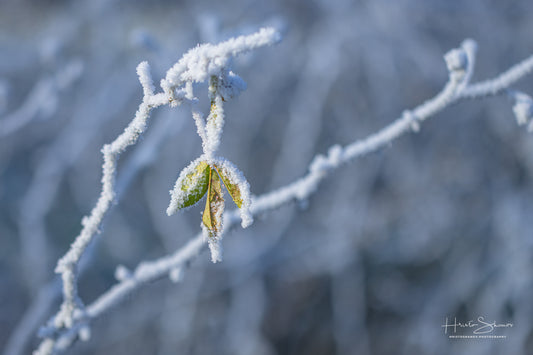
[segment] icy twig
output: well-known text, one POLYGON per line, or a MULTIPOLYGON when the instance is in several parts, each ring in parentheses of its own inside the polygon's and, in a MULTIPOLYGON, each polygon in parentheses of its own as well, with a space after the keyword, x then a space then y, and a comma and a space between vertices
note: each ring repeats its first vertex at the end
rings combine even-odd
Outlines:
POLYGON ((487 80, 476 84, 471 85, 463 91, 461 98, 468 99, 466 98, 472 99, 496 95, 500 94, 509 88, 519 80, 531 73, 533 70, 533 55, 527 58, 491 80, 487 80))
POLYGON ((55 318, 55 326, 71 328, 73 314, 77 311, 83 312, 83 307, 77 293, 77 265, 85 250, 97 232, 104 217, 115 197, 115 184, 116 162, 120 154, 129 146, 133 145, 146 128, 147 120, 152 109, 168 102, 163 94, 154 95, 152 81, 150 77, 148 63, 142 62, 137 69, 140 81, 143 87, 144 97, 135 117, 117 139, 110 144, 105 145, 102 150, 104 160, 102 182, 102 190, 98 200, 90 215, 82 220, 83 229, 71 246, 69 251, 59 260, 55 272, 60 273, 63 283, 63 290, 64 300, 59 313, 55 318))

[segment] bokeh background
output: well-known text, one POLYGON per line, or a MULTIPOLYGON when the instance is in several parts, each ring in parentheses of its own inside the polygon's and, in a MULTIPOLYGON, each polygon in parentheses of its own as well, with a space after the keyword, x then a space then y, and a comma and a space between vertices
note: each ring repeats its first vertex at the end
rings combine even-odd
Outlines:
MULTIPOLYGON (((60 300, 53 268, 81 228, 80 219, 90 211, 100 191, 102 145, 114 139, 131 120, 143 94, 134 70, 139 61, 148 60, 157 81, 185 51, 201 42, 215 42, 272 25, 284 32, 282 44, 238 58, 233 69, 248 83, 248 90, 226 105, 227 118, 220 153, 238 165, 250 181, 254 195, 267 192, 305 174, 312 157, 334 144, 346 145, 373 132, 438 92, 448 78, 442 55, 468 37, 478 41, 479 47, 474 81, 491 77, 533 53, 533 2, 485 0, 250 1, 127 1, 111 0, 73 1, 1 0, 0 7, 0 348, 10 355, 28 353, 38 344, 37 328, 56 312, 60 300)), ((210 264, 208 252, 200 255, 177 284, 168 279, 152 283, 92 324, 92 338, 71 348, 71 354, 533 354, 533 218, 533 136, 517 125, 508 98, 499 97, 457 104, 422 125, 421 132, 403 137, 386 148, 340 169, 305 203, 289 205, 260 217, 247 230, 236 229, 224 238, 224 263, 210 264), (450 340, 441 327, 447 317, 465 321, 482 316, 500 323, 513 322, 513 328, 495 332, 508 337, 500 340, 450 340)), ((165 215, 170 190, 182 168, 201 153, 201 143, 187 107, 156 109, 142 141, 120 157, 118 178, 119 196, 87 258, 80 284, 81 297, 88 304, 113 284, 116 265, 134 268, 141 260, 151 260, 172 252, 198 233, 202 205, 173 217, 165 215)), ((533 77, 526 77, 517 88, 533 94, 533 77)))

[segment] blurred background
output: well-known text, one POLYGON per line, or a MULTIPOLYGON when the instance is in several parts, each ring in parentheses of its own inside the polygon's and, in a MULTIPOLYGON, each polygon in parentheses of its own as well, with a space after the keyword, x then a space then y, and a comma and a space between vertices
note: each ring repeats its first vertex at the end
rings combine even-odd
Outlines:
MULTIPOLYGON (((225 105, 227 115, 220 154, 237 164, 249 180, 254 194, 262 194, 304 175, 313 156, 336 144, 346 145, 385 126, 406 110, 437 94, 448 78, 442 56, 466 38, 474 38, 479 45, 474 81, 492 77, 533 53, 533 1, 368 0, 364 1, 327 0, 131 1, 108 0, 76 1, 1 0, 0 9, 0 348, 8 355, 27 354, 38 344, 37 329, 59 308, 59 282, 54 277, 54 265, 81 229, 80 219, 91 210, 100 192, 101 146, 113 140, 131 120, 143 95, 134 69, 141 60, 149 60, 156 83, 180 56, 199 42, 216 42, 266 26, 277 26, 284 34, 281 44, 237 58, 232 69, 248 83, 247 91, 225 105)), ((207 252, 194 261, 179 284, 164 279, 147 286, 93 324, 91 340, 75 344, 70 354, 533 354, 533 231, 533 136, 517 125, 509 99, 500 97, 456 104, 422 125, 420 133, 404 136, 389 147, 342 168, 325 181, 317 193, 304 203, 289 205, 257 218, 251 228, 234 230, 224 238, 224 262, 213 265, 207 252), (466 321, 480 317, 499 323, 513 322, 513 328, 494 330, 507 339, 449 340, 442 327, 446 318, 466 321)), ((171 189, 181 169, 201 153, 201 143, 187 107, 156 109, 140 143, 121 156, 118 173, 118 204, 112 208, 97 239, 87 255, 79 292, 87 304, 115 283, 114 270, 118 264, 133 269, 139 262, 170 254, 198 233, 203 204, 170 218, 165 213, 171 189)), ((533 77, 526 77, 516 88, 533 94, 533 77)))

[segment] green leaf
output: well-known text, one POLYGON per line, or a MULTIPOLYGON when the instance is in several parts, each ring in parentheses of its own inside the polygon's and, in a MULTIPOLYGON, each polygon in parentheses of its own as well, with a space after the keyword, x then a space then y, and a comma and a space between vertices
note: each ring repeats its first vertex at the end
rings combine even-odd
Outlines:
POLYGON ((209 180, 206 204, 203 215, 202 220, 204 224, 210 232, 210 237, 215 237, 219 235, 222 229, 222 215, 224 208, 224 201, 221 186, 220 179, 216 172, 213 171, 213 169, 209 169, 209 180))
POLYGON ((181 190, 186 194, 182 201, 178 206, 178 209, 191 206, 198 202, 205 194, 208 189, 209 178, 211 169, 209 165, 204 161, 199 162, 191 173, 187 174, 183 181, 181 186, 181 190))
POLYGON ((216 165, 214 166, 218 174, 222 180, 225 186, 237 207, 241 208, 243 201, 241 196, 241 192, 239 187, 237 184, 233 184, 228 177, 224 174, 224 169, 219 169, 216 165))

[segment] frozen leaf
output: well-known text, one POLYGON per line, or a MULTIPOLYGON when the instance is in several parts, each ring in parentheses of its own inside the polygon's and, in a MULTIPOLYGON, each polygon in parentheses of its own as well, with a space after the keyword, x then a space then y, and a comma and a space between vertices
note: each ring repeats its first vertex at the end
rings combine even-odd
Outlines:
POLYGON ((202 220, 209 231, 210 237, 217 237, 222 230, 222 215, 224 208, 224 201, 219 176, 213 169, 209 169, 209 181, 207 193, 207 198, 202 220))
POLYGON ((215 169, 222 180, 233 200, 237 206, 238 206, 242 221, 241 225, 244 229, 253 222, 252 214, 250 209, 251 205, 250 191, 250 187, 241 171, 232 163, 222 158, 217 158, 214 165, 215 169))
POLYGON ((194 171, 187 175, 181 187, 182 191, 187 192, 187 197, 183 204, 180 208, 191 206, 197 202, 203 197, 206 192, 208 187, 208 183, 210 168, 206 162, 202 161, 196 166, 194 171))
POLYGON ((175 185, 174 189, 171 193, 172 197, 171 202, 167 210, 167 214, 170 215, 182 208, 188 207, 193 205, 201 199, 205 194, 208 188, 209 179, 211 167, 204 161, 200 161, 196 160, 183 170, 175 185))
POLYGON ((224 174, 225 170, 221 169, 219 169, 216 165, 215 168, 218 174, 222 180, 225 186, 233 200, 237 206, 237 207, 241 208, 243 202, 241 194, 239 185, 236 183, 232 183, 232 182, 226 174, 224 174))

